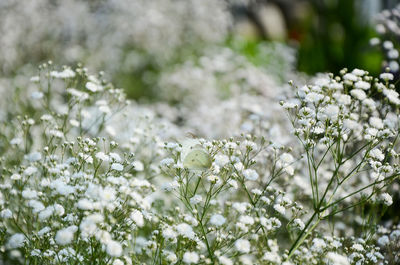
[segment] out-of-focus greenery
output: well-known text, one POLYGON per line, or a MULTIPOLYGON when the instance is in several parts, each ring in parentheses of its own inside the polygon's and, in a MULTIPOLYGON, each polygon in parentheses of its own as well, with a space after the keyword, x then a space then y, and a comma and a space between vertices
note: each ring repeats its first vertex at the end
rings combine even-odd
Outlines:
POLYGON ((371 25, 364 20, 355 0, 309 0, 309 13, 303 21, 292 26, 291 32, 296 32, 299 37, 298 69, 311 74, 316 72, 327 71, 337 72, 344 67, 353 68, 361 67, 376 75, 380 72, 382 56, 379 52, 375 51, 369 47, 369 40, 374 34, 374 30, 371 25))
MULTIPOLYGON (((277 81, 285 83, 287 78, 286 74, 292 69, 296 59, 295 50, 288 49, 285 45, 279 42, 274 42, 261 40, 253 40, 231 35, 221 46, 230 49, 235 53, 244 57, 251 63, 266 70, 277 81)), ((197 49, 183 49, 167 62, 160 65, 155 59, 146 61, 141 67, 137 67, 128 72, 119 71, 112 79, 120 87, 126 88, 127 93, 130 98, 139 99, 143 101, 153 101, 158 99, 158 94, 157 81, 160 77, 161 72, 167 69, 175 67, 189 60, 197 61, 202 55, 203 50, 197 47, 197 49)))
MULTIPOLYGON (((375 36, 374 23, 368 23, 368 19, 364 18, 359 5, 361 1, 353 0, 306 0, 306 8, 302 9, 301 19, 292 19, 287 17, 289 36, 287 43, 297 42, 296 51, 297 69, 311 75, 320 72, 338 72, 345 67, 350 69, 361 68, 368 70, 372 75, 377 75, 381 72, 382 52, 369 46, 369 40, 375 36)), ((287 66, 283 64, 288 60, 281 57, 278 51, 274 54, 263 52, 269 50, 262 47, 274 45, 278 47, 277 43, 266 41, 261 37, 254 39, 244 39, 237 36, 231 35, 223 45, 244 56, 256 66, 283 65, 281 69, 266 69, 279 80, 283 81, 284 76, 281 76, 287 66)), ((128 93, 131 98, 157 99, 157 90, 155 83, 160 71, 160 66, 151 62, 129 73, 121 73, 115 78, 120 86, 128 88, 128 93)), ((188 52, 183 52, 169 62, 170 66, 178 64, 191 57, 200 57, 202 48, 192 49, 188 52)), ((162 65, 163 69, 169 65, 162 65)))
POLYGON ((247 40, 240 38, 230 38, 227 43, 227 46, 237 53, 245 57, 250 62, 257 66, 262 67, 267 70, 270 75, 274 77, 277 81, 286 82, 287 74, 291 69, 294 65, 296 61, 296 53, 294 49, 290 50, 284 47, 282 43, 278 42, 263 41, 257 40, 247 40))

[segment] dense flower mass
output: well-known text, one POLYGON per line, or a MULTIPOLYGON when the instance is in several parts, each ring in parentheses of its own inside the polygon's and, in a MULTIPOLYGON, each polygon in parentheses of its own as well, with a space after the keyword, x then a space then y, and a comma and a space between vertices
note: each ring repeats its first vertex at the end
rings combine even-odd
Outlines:
POLYGON ((383 67, 388 67, 392 72, 397 74, 400 70, 399 59, 399 50, 400 48, 397 41, 396 41, 400 35, 400 25, 399 21, 400 15, 400 5, 397 5, 396 7, 390 10, 385 10, 380 13, 376 18, 377 22, 376 29, 378 36, 371 39, 370 41, 370 45, 379 47, 382 52, 384 56, 383 67))
POLYGON ((3 48, 0 52, 0 57, 3 62, 2 70, 11 71, 27 57, 39 60, 44 58, 48 55, 61 58, 62 62, 74 62, 83 58, 87 49, 91 52, 87 62, 95 66, 106 65, 109 70, 113 70, 120 64, 128 67, 142 64, 138 50, 143 50, 152 54, 157 54, 159 60, 173 56, 176 50, 188 44, 194 45, 200 42, 210 42, 215 43, 223 41, 232 23, 228 2, 224 1, 209 0, 200 2, 196 1, 150 1, 140 0, 130 1, 122 0, 85 2, 73 0, 66 1, 36 0, 25 3, 14 0, 6 0, 0 3, 0 32, 2 36, 0 43, 3 48), (128 55, 124 57, 124 49, 132 50, 128 55))
POLYGON ((378 79, 361 70, 343 70, 339 76, 328 75, 319 77, 310 85, 288 88, 281 108, 287 110, 294 134, 286 140, 287 146, 268 140, 275 127, 287 128, 288 124, 284 123, 249 132, 247 128, 239 127, 244 132, 227 139, 188 138, 180 132, 179 126, 172 120, 152 114, 151 109, 126 100, 123 91, 83 68, 55 70, 51 65, 41 65, 39 75, 32 77, 29 91, 14 91, 19 94, 18 103, 2 110, 9 120, 2 122, 1 141, 2 165, 0 223, 3 262, 22 262, 46 264, 129 264, 148 263, 154 260, 162 264, 217 264, 312 264, 388 264, 390 260, 398 261, 398 256, 393 254, 389 237, 395 237, 398 230, 380 227, 368 221, 393 203, 391 195, 397 190, 395 182, 399 175, 398 156, 396 151, 399 128, 398 119, 398 96, 390 83, 390 74, 384 74, 378 79), (366 205, 374 208, 367 217, 357 214, 366 205), (374 236, 363 235, 362 230, 370 231, 374 236), (354 219, 362 229, 353 228, 354 219), (184 139, 175 143, 171 138, 184 139))
MULTIPOLYGON (((294 70, 295 50, 280 43, 260 43, 254 46, 242 39, 229 36, 234 26, 232 8, 245 5, 252 0, 151 0, 62 1, 46 0, 22 1, 0 0, 0 58, 2 62, 0 88, 0 264, 99 264, 103 265, 172 264, 271 265, 318 264, 339 265, 400 264, 400 228, 395 218, 388 218, 398 204, 400 169, 399 138, 400 130, 400 96, 396 88, 396 47, 385 41, 382 45, 390 58, 389 68, 376 77, 361 69, 344 69, 336 74, 320 74, 310 78, 294 70), (151 101, 131 101, 124 90, 106 80, 125 80, 126 74, 140 86, 151 87, 158 93, 151 101), (27 62, 47 61, 49 56, 69 66, 58 67, 49 60, 34 70, 27 62), (83 61, 92 69, 104 68, 106 72, 94 73, 77 61, 83 61)), ((384 14, 382 26, 397 34, 391 18, 400 15, 395 10, 384 14)))

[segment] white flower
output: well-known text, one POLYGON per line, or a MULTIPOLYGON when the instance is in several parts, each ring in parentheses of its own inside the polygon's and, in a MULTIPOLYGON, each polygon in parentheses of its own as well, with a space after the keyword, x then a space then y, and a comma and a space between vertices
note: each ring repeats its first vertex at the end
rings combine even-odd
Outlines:
POLYGON ((161 189, 167 192, 169 192, 178 188, 179 187, 179 183, 175 180, 175 181, 164 183, 163 183, 161 188, 163 188, 161 189))
POLYGON ((338 93, 334 95, 339 104, 344 105, 350 105, 351 103, 351 97, 349 95, 341 94, 338 93))
POLYGON ((385 157, 385 156, 380 149, 376 148, 372 149, 369 153, 370 157, 371 157, 377 160, 382 161, 385 157))
POLYGON ((370 89, 371 86, 370 83, 363 81, 357 81, 354 85, 357 89, 361 89, 366 90, 370 89))
POLYGON ((106 187, 103 189, 101 189, 101 192, 99 194, 100 199, 105 202, 112 201, 114 201, 116 197, 116 192, 114 188, 110 187, 106 187))
POLYGON ((259 176, 257 172, 255 170, 251 169, 247 169, 243 171, 243 174, 246 179, 253 181, 257 180, 259 176))
POLYGON ((297 105, 299 104, 297 104, 293 102, 285 102, 282 106, 286 109, 292 109, 299 106, 297 105))
POLYGON ((352 81, 354 82, 358 80, 358 77, 355 75, 351 73, 348 73, 346 74, 342 77, 346 80, 352 81))
POLYGON ((398 105, 400 104, 399 93, 392 89, 385 89, 387 88, 383 89, 383 93, 388 99, 391 103, 398 105))
POLYGON ((12 213, 11 210, 7 209, 5 209, 0 212, 0 217, 4 219, 7 219, 12 217, 12 213))
POLYGON ((330 104, 325 107, 325 111, 324 112, 327 116, 328 118, 333 120, 337 120, 337 117, 339 113, 339 107, 336 105, 334 105, 330 104))
POLYGON ((51 231, 50 227, 47 226, 43 228, 40 230, 39 230, 37 234, 40 236, 42 236, 50 232, 51 231))
POLYGON ((232 204, 233 209, 234 209, 240 213, 244 213, 247 209, 249 206, 249 204, 245 202, 236 202, 232 204))
POLYGON ((55 78, 61 78, 59 79, 68 78, 72 78, 76 75, 74 71, 69 68, 67 68, 60 72, 56 71, 51 71, 49 75, 55 78))
POLYGON ((22 247, 26 239, 24 235, 21 233, 17 233, 13 235, 9 238, 9 239, 6 246, 9 249, 14 249, 22 247))
POLYGON ((384 125, 382 120, 380 118, 376 117, 371 117, 369 120, 370 125, 378 129, 383 129, 384 125))
POLYGON ((281 259, 278 253, 269 251, 268 251, 263 255, 262 259, 269 262, 273 264, 281 264, 281 259))
POLYGON ((101 243, 106 245, 108 242, 112 240, 111 234, 108 231, 100 230, 95 234, 96 239, 100 241, 101 243))
POLYGON ((51 185, 52 188, 55 188, 58 194, 66 196, 74 192, 75 192, 75 188, 72 186, 68 185, 61 180, 55 180, 51 185))
POLYGON ((354 97, 361 101, 365 99, 366 99, 367 95, 366 94, 363 90, 359 89, 354 89, 350 91, 350 94, 354 97))
POLYGON ((122 255, 122 247, 120 243, 116 241, 112 240, 110 240, 106 245, 106 250, 107 254, 113 257, 118 257, 122 255))
POLYGON ((218 260, 221 265, 233 265, 233 261, 225 256, 221 256, 217 258, 219 259, 218 260))
POLYGON ((394 45, 392 44, 394 43, 388 40, 387 40, 383 42, 383 47, 388 50, 393 49, 394 45))
POLYGON ((87 82, 86 85, 86 87, 89 91, 94 92, 102 91, 103 89, 104 88, 100 85, 96 84, 92 82, 87 82))
POLYGON ((371 110, 375 110, 376 108, 376 104, 374 100, 370 98, 367 98, 363 100, 362 103, 365 106, 371 110))
POLYGON ((40 201, 35 200, 31 200, 28 202, 28 206, 32 208, 34 213, 38 213, 46 208, 45 207, 40 201))
POLYGON ((38 217, 40 218, 38 219, 42 221, 47 219, 53 214, 54 210, 54 207, 52 206, 47 207, 45 210, 44 210, 40 212, 38 217))
POLYGON ((96 158, 103 161, 109 161, 110 159, 110 157, 109 156, 102 152, 98 152, 96 155, 96 158))
POLYGON ((328 252, 326 255, 326 257, 329 262, 329 264, 340 265, 350 265, 350 263, 346 257, 335 252, 328 252))
POLYGON ((96 223, 94 221, 87 218, 85 218, 81 223, 79 227, 81 232, 81 237, 84 238, 86 238, 95 235, 98 230, 97 227, 96 223))
POLYGON ((379 245, 384 247, 385 246, 390 243, 389 237, 386 235, 382 236, 377 240, 377 242, 379 245))
POLYGON ((121 160, 121 156, 120 158, 119 154, 112 152, 110 153, 109 154, 109 155, 113 161, 120 162, 121 160))
POLYGON ((293 220, 294 225, 298 228, 298 229, 303 230, 305 226, 304 222, 300 219, 297 218, 293 220))
POLYGON ((357 243, 353 244, 351 248, 357 251, 361 251, 360 252, 364 250, 364 248, 361 244, 357 243))
POLYGON ((283 215, 285 214, 285 207, 279 204, 275 204, 273 207, 276 211, 283 215))
POLYGON ((175 264, 178 260, 178 259, 176 255, 176 254, 169 251, 163 251, 166 257, 167 262, 169 262, 169 264, 175 264))
POLYGON ((226 221, 226 220, 222 215, 218 214, 213 214, 215 215, 212 215, 210 219, 210 223, 215 226, 219 226, 223 225, 226 221))
POLYGON ((37 172, 37 168, 32 166, 27 167, 24 171, 24 175, 29 176, 30 176, 37 172))
POLYGON ((34 162, 38 161, 42 158, 41 153, 37 152, 33 152, 25 156, 25 159, 29 160, 30 162, 34 162))
MULTIPOLYGON (((399 70, 400 66, 398 62, 396 61, 389 61, 389 65, 388 66, 391 71, 396 72, 399 70)), ((396 50, 391 50, 395 52, 397 57, 398 57, 398 51, 396 50)), ((389 52, 388 55, 389 57, 389 52)), ((395 53, 390 53, 393 54, 395 53)))
POLYGON ((220 167, 224 167, 228 162, 229 164, 229 157, 225 155, 223 155, 219 154, 215 156, 214 161, 215 164, 220 167))
POLYGON ((92 210, 94 208, 93 204, 94 203, 89 200, 85 198, 81 199, 80 199, 77 204, 77 208, 83 210, 92 210))
POLYGON ((64 207, 62 205, 58 204, 54 204, 53 207, 55 213, 59 216, 60 216, 64 215, 65 211, 64 207))
POLYGON ((393 74, 389 73, 383 73, 379 75, 381 76, 380 77, 381 79, 386 81, 393 80, 394 76, 393 78, 393 74))
POLYGON ((280 157, 280 161, 281 161, 285 164, 291 164, 294 160, 293 156, 291 154, 287 153, 283 153, 280 157))
POLYGON ((235 247, 239 252, 244 253, 249 253, 250 251, 250 242, 248 240, 242 239, 240 239, 235 242, 235 247))
POLYGON ((323 95, 319 93, 311 92, 309 93, 308 93, 305 99, 305 101, 312 103, 316 103, 320 101, 324 98, 324 95, 323 95))
POLYGON ((77 226, 71 226, 60 230, 56 233, 55 240, 57 244, 62 245, 66 245, 71 243, 74 237, 74 233, 78 230, 77 226))
POLYGON ((136 210, 134 210, 131 214, 131 218, 135 223, 138 227, 143 227, 144 223, 144 220, 143 215, 140 211, 136 210))
POLYGON ((113 163, 111 167, 112 169, 118 171, 122 171, 124 168, 122 164, 118 163, 113 163))
POLYGON ((142 171, 144 170, 144 166, 142 162, 138 160, 137 160, 133 162, 132 165, 136 171, 142 171))
POLYGON ((232 179, 231 179, 227 181, 229 182, 228 183, 230 186, 231 187, 234 189, 238 189, 238 186, 237 181, 236 181, 232 179))
MULTIPOLYGON (((388 51, 387 54, 388 58, 393 59, 397 59, 399 57, 399 53, 398 50, 394 49, 392 49, 388 51)), ((391 70, 395 70, 397 69, 392 69, 391 67, 391 70)))
POLYGON ((195 252, 185 252, 183 256, 183 262, 187 264, 197 264, 199 260, 199 255, 195 252))
POLYGON ((386 206, 389 206, 393 204, 393 200, 391 196, 391 195, 388 194, 388 193, 384 193, 380 195, 381 199, 386 206))
POLYGON ((175 239, 177 235, 175 231, 170 227, 169 226, 167 227, 162 230, 162 234, 165 239, 175 240, 175 239))
POLYGON ((124 262, 119 259, 115 259, 112 264, 113 265, 124 265, 124 262))
POLYGON ((12 180, 19 180, 23 177, 19 174, 15 174, 17 173, 13 174, 12 174, 10 178, 12 180))
POLYGON ((354 70, 353 68, 352 74, 356 75, 357 76, 363 76, 367 73, 363 70, 355 68, 354 70))
POLYGON ((200 195, 195 195, 190 199, 190 203, 193 205, 195 205, 201 202, 202 200, 202 196, 200 195))
POLYGON ((23 190, 22 195, 23 198, 28 199, 33 199, 37 197, 37 192, 33 190, 29 189, 25 189, 27 190, 23 190))
POLYGON ((166 158, 162 160, 161 159, 160 164, 162 166, 168 166, 174 163, 174 159, 170 158, 166 158))
POLYGON ((22 139, 18 137, 11 139, 10 144, 13 145, 18 145, 22 143, 22 139))
POLYGON ((243 215, 239 217, 239 222, 244 224, 247 225, 253 225, 254 223, 254 218, 248 215, 243 215))
POLYGON ((240 162, 238 162, 234 164, 235 169, 240 172, 241 171, 244 169, 244 165, 240 162))
POLYGON ((178 234, 184 237, 189 239, 193 239, 195 238, 195 234, 191 226, 185 223, 181 223, 176 226, 176 231, 177 229, 178 234))
POLYGON ((317 252, 321 252, 326 248, 326 244, 324 240, 319 238, 314 238, 312 242, 312 246, 311 248, 312 250, 317 252))
POLYGON ((40 257, 42 254, 40 250, 39 249, 35 249, 31 251, 30 255, 33 257, 40 257))
POLYGON ((212 183, 219 183, 220 180, 218 176, 214 175, 211 175, 207 177, 207 180, 211 182, 212 183))

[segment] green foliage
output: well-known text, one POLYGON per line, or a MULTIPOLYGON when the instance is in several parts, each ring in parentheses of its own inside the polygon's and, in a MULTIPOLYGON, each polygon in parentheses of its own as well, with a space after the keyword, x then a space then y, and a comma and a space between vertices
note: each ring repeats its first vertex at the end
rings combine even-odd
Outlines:
POLYGON ((381 69, 380 64, 383 58, 380 54, 369 47, 368 41, 373 36, 374 32, 371 25, 362 21, 362 15, 356 4, 356 0, 343 0, 327 1, 311 0, 311 11, 308 17, 301 25, 297 25, 298 29, 301 33, 299 52, 299 57, 298 70, 306 72, 312 74, 312 73, 328 71, 337 72, 344 67, 354 68, 358 67, 362 67, 375 75, 379 73, 381 69))

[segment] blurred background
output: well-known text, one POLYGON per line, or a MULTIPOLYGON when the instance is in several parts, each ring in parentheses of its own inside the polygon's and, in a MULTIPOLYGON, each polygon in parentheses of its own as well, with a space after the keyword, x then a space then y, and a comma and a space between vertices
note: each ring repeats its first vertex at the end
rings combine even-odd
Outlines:
POLYGON ((328 71, 336 72, 345 67, 352 68, 361 67, 375 74, 381 71, 382 54, 377 49, 370 49, 369 40, 376 35, 375 28, 377 24, 378 15, 382 10, 394 8, 399 1, 389 0, 376 1, 372 0, 300 0, 296 1, 286 0, 272 0, 255 2, 249 7, 237 12, 235 29, 237 33, 255 41, 270 40, 279 40, 294 46, 298 52, 297 70, 311 74, 328 71))
POLYGON ((214 47, 230 49, 234 53, 244 57, 257 66, 263 65, 284 82, 287 76, 281 72, 289 71, 289 66, 310 76, 319 72, 337 72, 344 67, 353 68, 363 68, 374 74, 378 74, 389 63, 396 68, 398 58, 391 62, 385 61, 387 54, 380 48, 370 44, 370 40, 378 35, 376 29, 383 10, 395 8, 399 1, 391 0, 209 0, 200 1, 190 0, 156 0, 152 1, 142 0, 129 1, 119 0, 92 0, 88 1, 68 0, 34 0, 30 1, 0 0, 0 69, 3 76, 15 75, 28 67, 51 60, 59 64, 74 64, 81 62, 94 70, 104 70, 112 81, 119 86, 126 88, 130 97, 143 100, 152 100, 158 98, 160 82, 165 72, 190 61, 195 64, 214 47), (279 44, 285 45, 287 55, 278 54, 279 44), (274 72, 278 65, 279 71, 274 72))
MULTIPOLYGON (((292 79, 304 83, 318 73, 329 72, 337 73, 344 68, 361 68, 376 76, 387 68, 399 79, 399 68, 400 9, 396 0, 85 0, 0 0, 0 91, 7 91, 10 87, 29 88, 29 77, 37 75, 37 66, 50 60, 56 65, 74 65, 82 63, 93 72, 104 71, 104 76, 118 87, 123 87, 130 98, 145 103, 152 103, 151 108, 158 116, 165 117, 177 125, 193 128, 199 136, 218 137, 232 136, 234 128, 244 127, 251 128, 251 122, 242 124, 243 120, 255 122, 256 116, 275 123, 281 108, 271 108, 287 87, 287 81, 292 79), (215 119, 216 114, 223 118, 215 119)), ((395 206, 388 212, 389 216, 398 216, 399 198, 394 198, 395 206)), ((273 131, 277 140, 287 141, 280 130, 273 131)))

